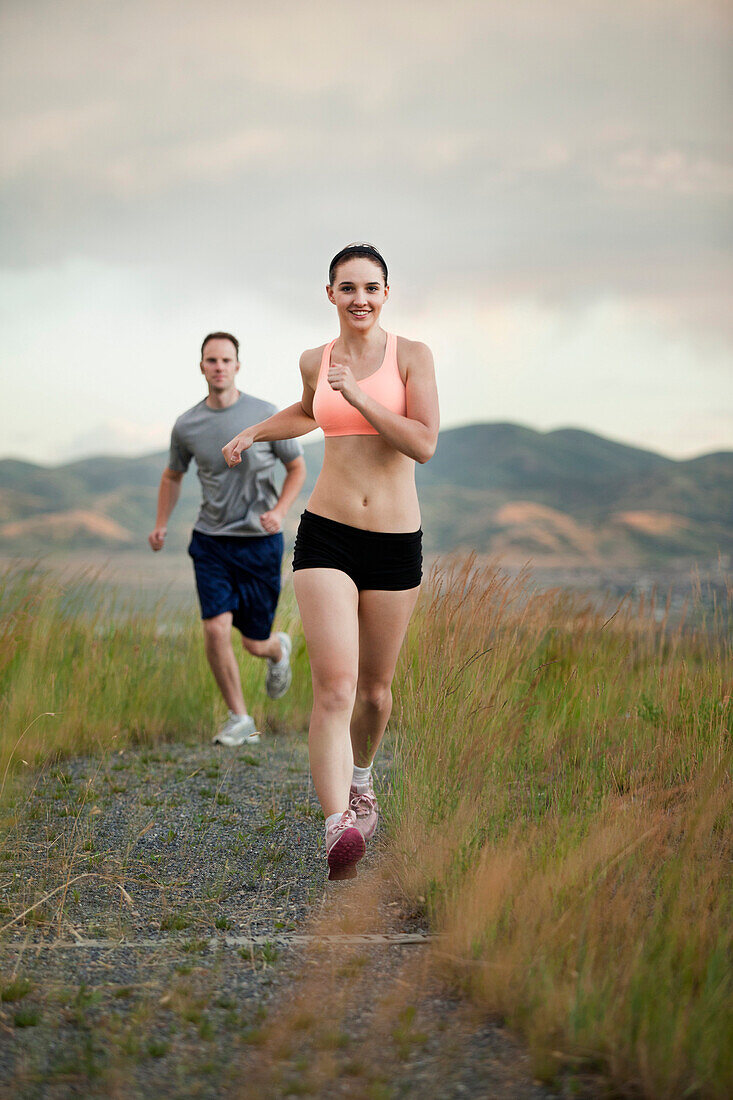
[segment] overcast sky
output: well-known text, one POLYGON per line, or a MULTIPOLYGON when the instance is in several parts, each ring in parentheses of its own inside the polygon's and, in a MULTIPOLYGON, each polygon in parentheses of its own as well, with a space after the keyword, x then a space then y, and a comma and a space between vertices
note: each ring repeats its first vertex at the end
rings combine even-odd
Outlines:
POLYGON ((374 240, 389 262, 392 297, 382 316, 385 328, 430 344, 435 354, 444 427, 479 421, 514 421, 543 430, 571 425, 677 457, 733 448, 733 265, 731 261, 733 5, 711 0, 410 0, 372 0, 367 4, 230 0, 4 0, 0 9, 0 314, 3 330, 0 453, 48 463, 100 452, 135 454, 165 448, 174 417, 204 396, 198 366, 201 336, 217 327, 234 331, 243 343, 240 387, 284 405, 299 398, 298 354, 336 335, 335 316, 323 290, 331 254, 350 240, 374 240))

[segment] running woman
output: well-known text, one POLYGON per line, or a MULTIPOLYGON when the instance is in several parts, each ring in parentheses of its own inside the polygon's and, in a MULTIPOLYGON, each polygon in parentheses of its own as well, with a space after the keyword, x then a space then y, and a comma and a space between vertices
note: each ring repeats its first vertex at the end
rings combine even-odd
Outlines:
POLYGON ((251 450, 237 470, 228 468, 222 457, 222 445, 243 422, 253 424, 275 411, 275 405, 239 391, 235 381, 240 368, 238 339, 228 332, 209 333, 202 343, 200 367, 209 394, 176 420, 172 433, 168 464, 161 477, 155 526, 148 539, 153 552, 163 550, 169 518, 178 500, 183 476, 194 458, 202 492, 202 501, 188 550, 193 562, 202 619, 206 657, 228 709, 228 719, 213 737, 214 742, 231 748, 261 740, 244 701, 238 664, 232 646, 232 626, 239 630, 245 651, 267 663, 265 689, 271 698, 280 698, 288 690, 292 677, 290 665, 291 640, 285 632, 271 633, 279 595, 283 547, 282 522, 305 480, 305 463, 299 443, 275 439, 251 450), (277 462, 285 466, 285 477, 279 495, 275 481, 277 462))
POLYGON ((352 878, 379 819, 372 779, 372 764, 392 710, 392 680, 401 645, 418 596, 422 572, 420 515, 413 464, 428 462, 435 449, 440 422, 432 355, 427 346, 383 331, 379 318, 389 295, 387 264, 371 244, 352 244, 339 251, 330 264, 327 296, 338 312, 339 336, 322 347, 304 352, 299 363, 304 387, 301 401, 238 434, 222 449, 227 463, 234 467, 253 444, 302 436, 320 425, 325 435, 324 463, 300 522, 294 550, 294 585, 310 659, 314 699, 309 734, 310 765, 316 791, 326 819, 326 848, 330 879, 352 878))

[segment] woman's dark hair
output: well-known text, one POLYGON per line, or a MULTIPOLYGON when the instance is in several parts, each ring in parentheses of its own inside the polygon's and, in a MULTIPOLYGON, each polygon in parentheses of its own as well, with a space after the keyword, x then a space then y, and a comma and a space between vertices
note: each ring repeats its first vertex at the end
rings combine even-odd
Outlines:
POLYGON ((213 339, 225 339, 230 341, 233 345, 235 349, 235 357, 238 362, 239 342, 231 333, 221 331, 217 331, 207 335, 203 341, 201 348, 201 356, 203 357, 205 347, 208 342, 213 339))
POLYGON ((347 245, 335 255, 329 266, 329 285, 333 285, 337 267, 343 262, 355 257, 362 257, 370 259, 380 267, 383 273, 385 286, 388 282, 388 270, 385 260, 375 246, 362 242, 347 245))

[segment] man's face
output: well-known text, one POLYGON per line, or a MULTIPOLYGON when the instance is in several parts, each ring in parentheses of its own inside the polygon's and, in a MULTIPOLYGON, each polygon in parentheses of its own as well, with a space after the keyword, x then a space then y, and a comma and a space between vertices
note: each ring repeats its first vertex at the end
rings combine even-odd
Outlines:
POLYGON ((223 392, 231 388, 240 365, 237 359, 236 349, 230 340, 219 338, 208 340, 204 347, 200 369, 212 391, 223 392))

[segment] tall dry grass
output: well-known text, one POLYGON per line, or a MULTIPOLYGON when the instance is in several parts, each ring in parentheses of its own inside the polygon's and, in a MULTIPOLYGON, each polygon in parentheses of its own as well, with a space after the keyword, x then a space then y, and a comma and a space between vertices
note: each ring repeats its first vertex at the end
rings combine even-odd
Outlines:
POLYGON ((730 603, 693 631, 658 621, 654 605, 597 609, 588 599, 559 590, 533 593, 527 574, 512 581, 495 568, 464 561, 437 573, 412 623, 398 688, 393 850, 398 881, 411 900, 427 905, 434 927, 444 935, 433 956, 439 969, 483 1006, 527 1035, 538 1075, 549 1080, 564 1072, 601 1074, 618 1095, 669 1098, 685 1096, 727 1097, 733 1094, 733 890, 731 882, 731 725, 733 721, 730 603))
MULTIPOLYGON (((654 606, 598 609, 590 600, 558 590, 534 593, 527 574, 512 581, 495 568, 463 561, 434 575, 411 625, 396 689, 391 852, 395 875, 407 896, 427 909, 440 937, 433 964, 488 1011, 503 1017, 528 1037, 538 1075, 597 1073, 621 1096, 725 1098, 733 1093, 733 955, 731 861, 731 725, 733 721, 730 604, 706 619, 698 608, 695 631, 657 622, 654 606)), ((162 603, 152 612, 139 612, 111 593, 102 576, 66 582, 19 564, 0 577, 0 782, 5 787, 15 771, 65 755, 118 748, 128 741, 207 736, 224 711, 204 657, 199 621, 162 603)), ((265 700, 262 665, 242 658, 244 692, 258 720, 305 729, 310 709, 310 675, 290 587, 281 601, 280 625, 294 634, 294 685, 282 701, 265 700)))
MULTIPOLYGON (((61 756, 120 747, 129 741, 150 742, 179 737, 210 737, 226 713, 204 656, 201 625, 196 616, 167 605, 164 599, 151 611, 141 611, 132 600, 123 598, 99 573, 64 579, 37 566, 19 562, 0 575, 0 785, 17 771, 61 756)), ((310 710, 310 685, 305 648, 292 595, 288 589, 280 606, 278 625, 294 633, 294 685, 286 697, 277 703, 265 698, 263 663, 243 654, 240 665, 245 696, 257 721, 303 729, 310 710)))

